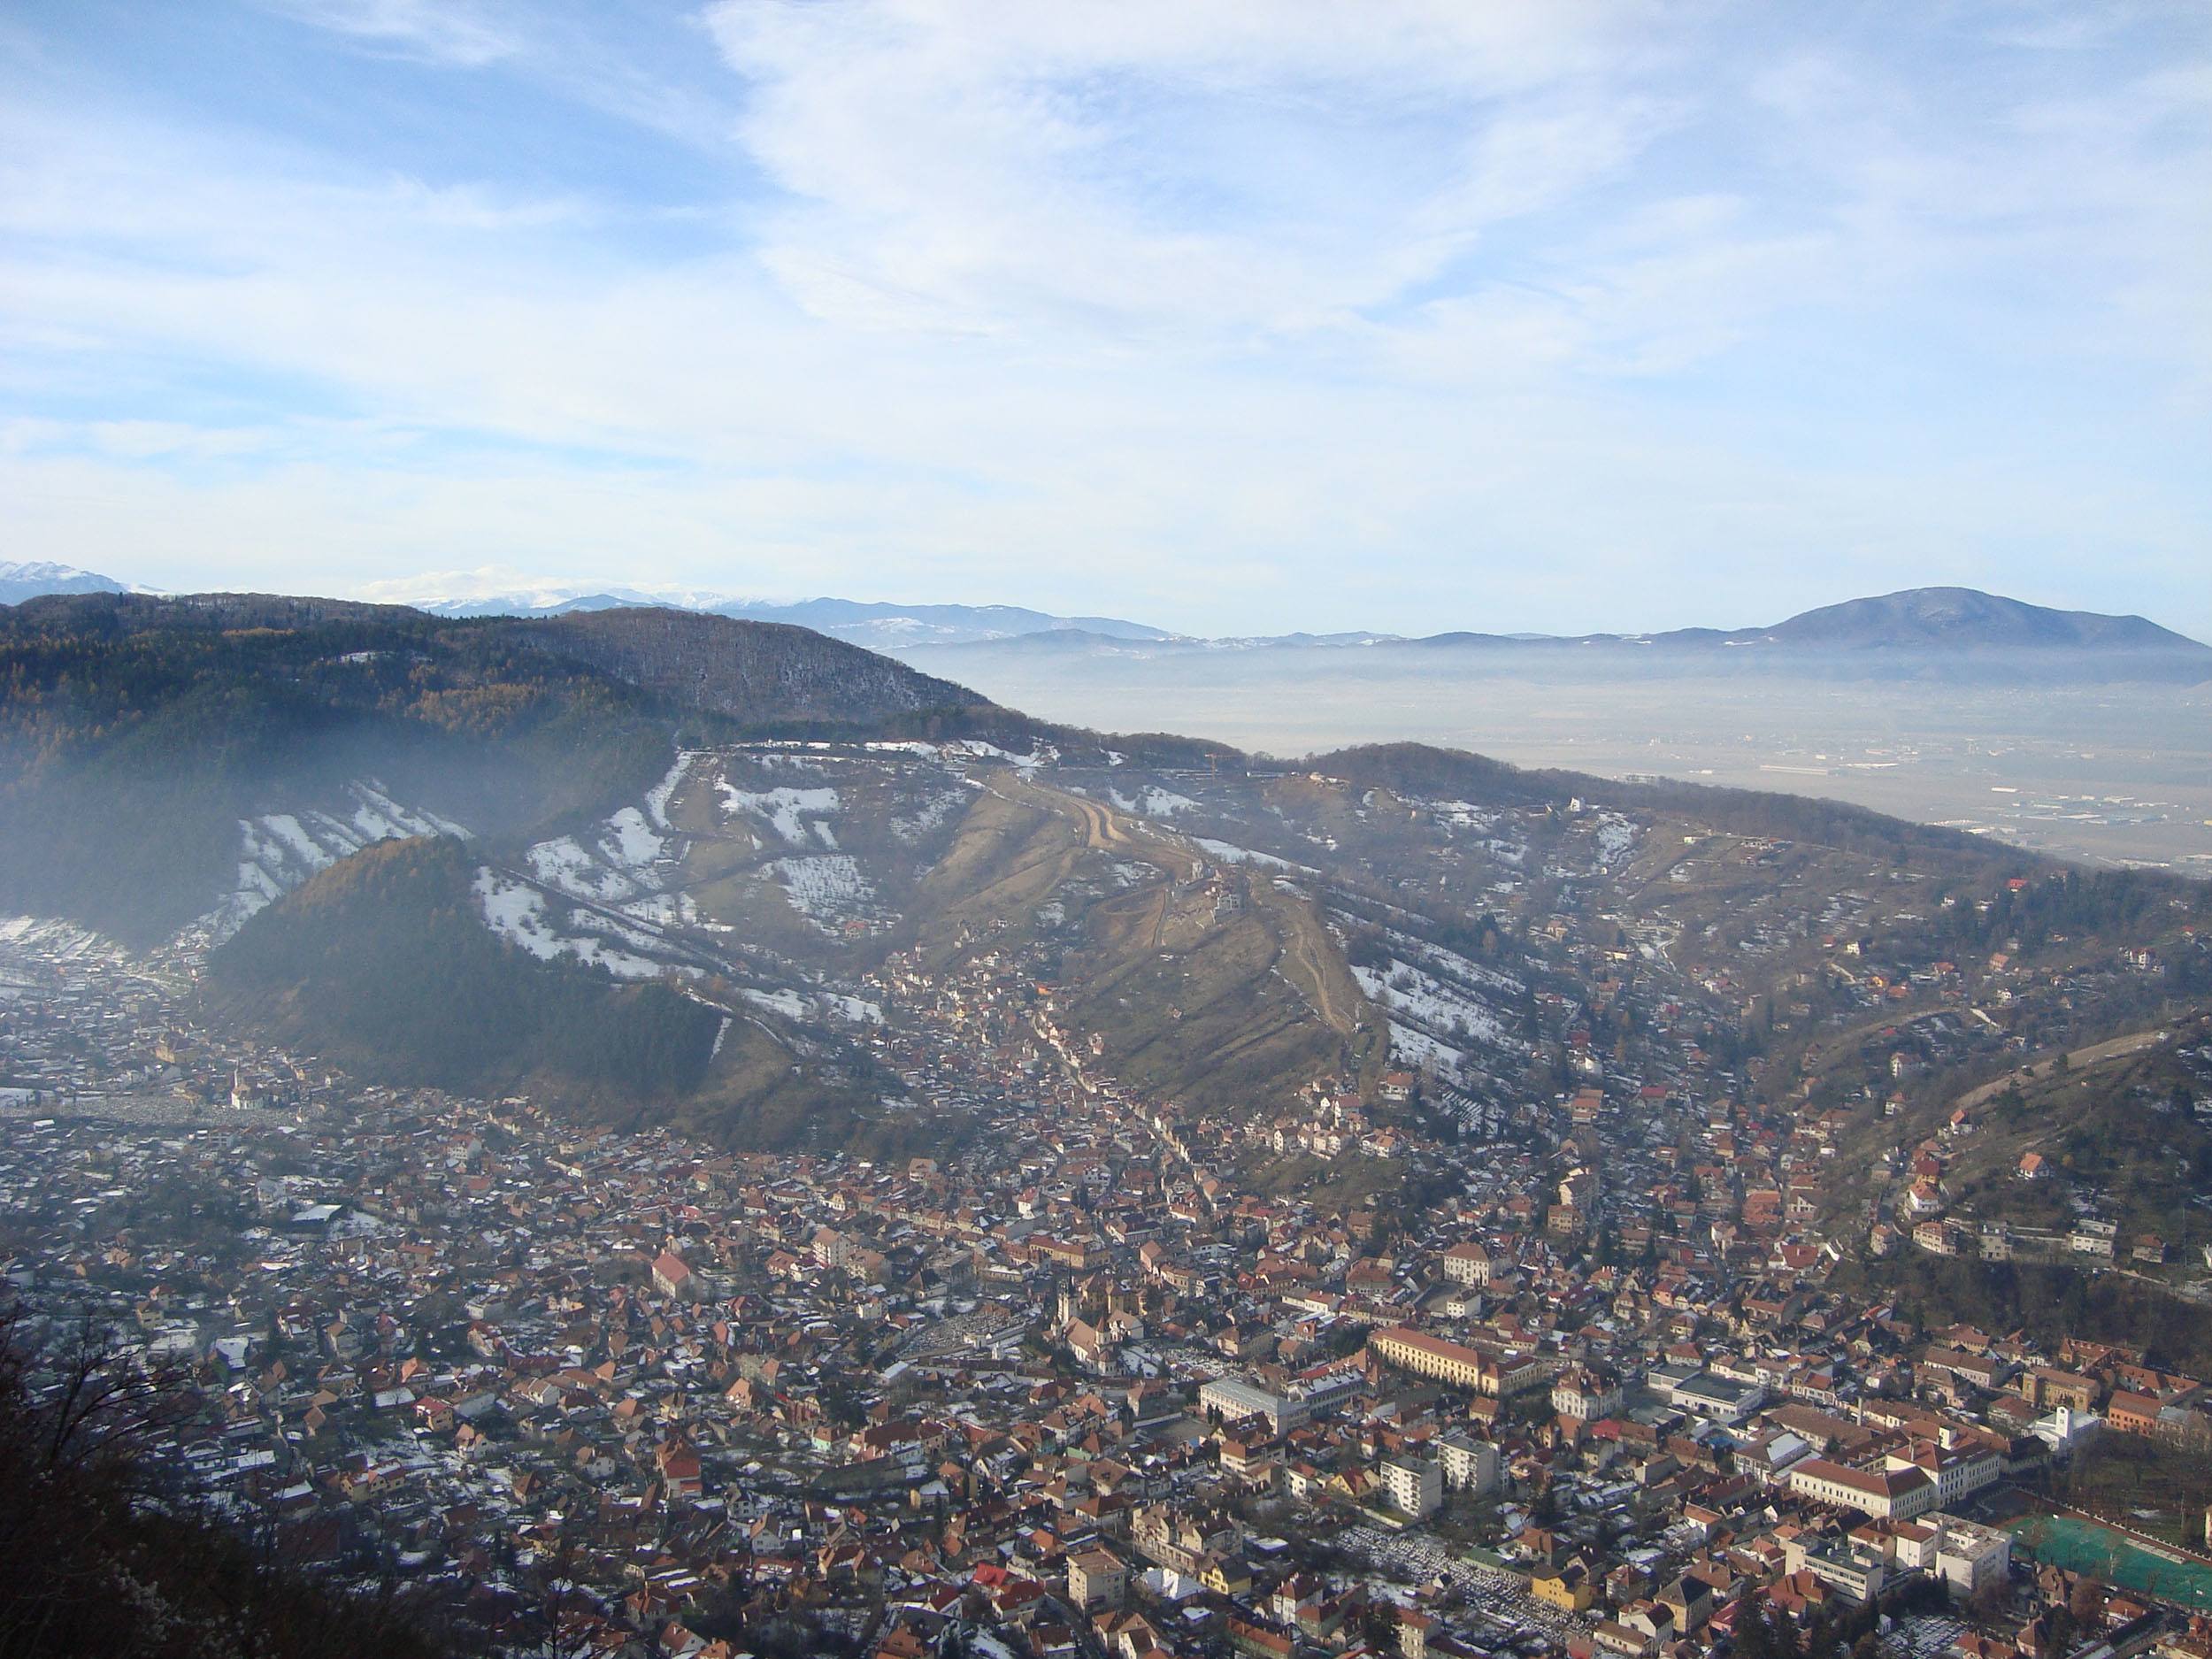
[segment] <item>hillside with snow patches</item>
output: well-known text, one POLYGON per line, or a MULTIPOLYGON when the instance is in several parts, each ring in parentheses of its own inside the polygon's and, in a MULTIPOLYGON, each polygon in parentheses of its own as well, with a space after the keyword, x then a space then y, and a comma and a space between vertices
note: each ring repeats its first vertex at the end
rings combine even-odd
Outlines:
POLYGON ((992 777, 1007 777, 1100 803, 1156 847, 1180 847, 1190 860, 1145 858, 1141 846, 1118 836, 1093 879, 1042 895, 1030 926, 1070 930, 1103 896, 1201 881, 1205 869, 1237 870, 1319 907, 1337 950, 1363 941, 1346 987, 1365 1001, 1395 1063, 1479 1091, 1525 1048, 1527 983, 1425 933, 1424 913, 1505 902, 1532 879, 1605 881, 1635 856, 1643 832, 1624 814, 1595 809, 1575 815, 1563 834, 1545 811, 1370 789, 1293 805, 1296 778, 1275 781, 1148 769, 1110 749, 1072 765, 1049 744, 1022 750, 975 741, 780 741, 681 749, 640 796, 601 818, 518 844, 406 799, 369 777, 238 822, 233 887, 178 938, 195 951, 219 946, 264 908, 334 864, 380 841, 426 835, 468 841, 477 860, 471 894, 490 934, 535 960, 596 971, 620 983, 718 984, 735 1011, 826 1030, 864 1031, 884 1017, 860 979, 886 941, 913 927, 925 886, 992 777), (1424 819, 1452 843, 1460 872, 1432 895, 1400 889, 1388 906, 1344 879, 1347 852, 1404 816, 1424 819))
MULTIPOLYGON (((193 954, 219 946, 268 905, 335 864, 383 841, 450 836, 480 848, 474 892, 483 921, 496 935, 541 960, 574 962, 627 980, 711 974, 753 978, 765 960, 775 980, 765 994, 780 999, 803 973, 787 956, 735 944, 738 933, 788 941, 795 926, 826 941, 879 931, 895 918, 883 895, 932 841, 946 835, 973 794, 972 771, 998 765, 1041 766, 1049 754, 1012 754, 986 743, 889 742, 857 748, 822 745, 683 751, 641 798, 588 826, 516 847, 488 844, 474 826, 393 795, 380 780, 365 778, 238 823, 231 888, 173 941, 193 954), (840 826, 857 822, 857 853, 843 848, 840 826)), ((864 1018, 858 998, 834 991, 812 1007, 833 1017, 864 1018)))
POLYGON ((186 931, 188 938, 206 945, 220 944, 260 910, 319 872, 378 841, 417 836, 469 836, 466 828, 431 810, 396 802, 377 781, 364 780, 346 783, 338 799, 316 806, 239 820, 239 852, 234 888, 213 909, 186 931))
MULTIPOLYGON (((1511 1071, 1525 1048, 1529 986, 1523 977, 1425 936, 1326 873, 1341 857, 1342 837, 1255 798, 1249 781, 1144 777, 1135 766, 1064 770, 1050 748, 1013 754, 985 742, 762 744, 682 754, 644 799, 585 830, 538 842, 480 870, 477 891, 488 926, 534 956, 595 966, 620 979, 722 975, 753 1005, 795 1021, 852 1028, 882 1017, 851 976, 870 942, 909 924, 922 884, 990 776, 1002 772, 1101 802, 1207 867, 1246 870, 1319 902, 1340 943, 1359 933, 1371 946, 1350 974, 1386 1028, 1393 1062, 1473 1087, 1511 1071)), ((1398 813, 1419 813, 1451 837, 1472 872, 1435 895, 1451 908, 1504 901, 1532 879, 1604 881, 1636 855, 1644 833, 1624 814, 1594 809, 1545 828, 1546 844, 1533 849, 1528 829, 1548 816, 1455 800, 1366 795, 1349 805, 1354 825, 1385 826, 1398 813)), ((1101 868, 1109 893, 1157 881, 1160 867, 1118 850, 1101 868)), ((1036 906, 1035 926, 1064 926, 1088 891, 1079 884, 1036 906)))

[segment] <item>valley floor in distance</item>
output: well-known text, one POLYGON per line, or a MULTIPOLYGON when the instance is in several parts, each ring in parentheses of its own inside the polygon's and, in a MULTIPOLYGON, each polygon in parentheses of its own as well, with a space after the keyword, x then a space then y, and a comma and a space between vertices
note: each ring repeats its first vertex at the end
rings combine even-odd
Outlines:
POLYGON ((1987 833, 2036 851, 2102 864, 2160 866, 2212 875, 2212 687, 2124 684, 2039 687, 1769 677, 1542 679, 1454 668, 1400 668, 1370 650, 1053 661, 945 651, 921 654, 931 672, 950 673, 996 700, 1079 725, 1186 730, 1269 754, 1294 757, 1360 743, 1414 741, 1466 749, 1527 767, 1554 766, 1616 777, 1643 775, 1838 799, 1902 818, 1987 833))

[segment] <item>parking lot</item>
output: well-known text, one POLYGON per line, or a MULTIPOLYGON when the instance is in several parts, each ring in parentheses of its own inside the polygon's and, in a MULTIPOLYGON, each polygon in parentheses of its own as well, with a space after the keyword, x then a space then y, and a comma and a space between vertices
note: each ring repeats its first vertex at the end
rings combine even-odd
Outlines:
POLYGON ((1363 1524, 1346 1528, 1332 1540, 1337 1547, 1372 1565, 1382 1578, 1402 1585, 1425 1584, 1440 1579, 1464 1592, 1472 1607, 1509 1628, 1492 1632, 1501 1640, 1510 1635, 1540 1635, 1561 1647, 1571 1637, 1588 1634, 1592 1627, 1586 1621, 1537 1601, 1514 1576, 1470 1563, 1455 1555, 1433 1537, 1417 1533, 1394 1534, 1363 1524))
POLYGON ((1970 1628, 1963 1621, 1947 1616, 1914 1616, 1901 1619, 1884 1642, 1886 1651, 1899 1659, 1935 1659, 1955 1643, 1970 1628))

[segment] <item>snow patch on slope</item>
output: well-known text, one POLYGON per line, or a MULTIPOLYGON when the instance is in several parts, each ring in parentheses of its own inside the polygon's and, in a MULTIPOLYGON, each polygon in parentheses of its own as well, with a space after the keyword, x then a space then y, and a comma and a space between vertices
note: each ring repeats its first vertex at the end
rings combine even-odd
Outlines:
POLYGON ((1212 856, 1225 863, 1237 864, 1248 863, 1263 867, 1287 872, 1311 872, 1310 867, 1297 864, 1273 856, 1241 848, 1227 842, 1204 837, 1191 837, 1194 843, 1212 856))
POLYGON ((1599 863, 1609 871, 1625 863, 1632 855, 1640 835, 1637 828, 1630 820, 1608 812, 1603 815, 1595 833, 1596 851, 1599 863))
POLYGON ((680 751, 667 773, 644 795, 644 813, 654 826, 664 830, 672 827, 666 812, 670 803, 693 764, 702 757, 703 751, 680 751))
POLYGON ((1018 755, 982 740, 967 739, 948 746, 947 753, 956 757, 963 756, 1010 765, 1026 776, 1058 759, 1058 751, 1048 745, 1038 745, 1030 754, 1018 755))
POLYGON ((1459 1071, 1466 1059, 1463 1052, 1413 1026, 1394 1019, 1389 1022, 1391 1057, 1409 1069, 1419 1070, 1430 1065, 1448 1076, 1459 1071))
POLYGON ((1356 965, 1351 970, 1366 996, 1388 1012, 1392 1026, 1392 1056, 1414 1065, 1443 1049, 1456 1067, 1467 1047, 1477 1044, 1500 1051, 1516 1047, 1501 1016, 1477 993, 1402 960, 1393 959, 1386 972, 1356 965))
POLYGON ((624 806, 580 837, 564 836, 534 844, 524 855, 536 880, 576 899, 618 905, 660 892, 664 884, 658 866, 670 861, 674 836, 664 833, 667 794, 680 780, 684 764, 682 760, 648 795, 643 806, 624 806))
POLYGON ((828 1023, 880 1025, 884 1019, 880 1005, 853 995, 833 992, 786 987, 770 991, 745 987, 739 994, 749 1002, 795 1022, 828 1023))
POLYGON ((563 933, 555 926, 545 895, 529 884, 484 867, 478 871, 473 886, 486 923, 496 935, 542 961, 565 959, 602 969, 618 978, 634 979, 657 979, 664 971, 663 965, 634 952, 640 948, 650 948, 650 940, 607 918, 580 911, 572 913, 572 923, 597 929, 613 939, 563 933))
POLYGON ((42 958, 79 959, 121 956, 119 949, 98 933, 65 920, 19 915, 0 918, 0 952, 35 951, 42 958))
POLYGON ((625 807, 611 817, 596 845, 602 855, 633 870, 647 870, 666 853, 666 840, 651 827, 647 812, 636 807, 625 807))
POLYGON ((574 837, 565 836, 532 845, 525 855, 532 873, 539 882, 576 898, 611 902, 635 897, 640 887, 623 872, 608 867, 582 847, 574 837))
POLYGON ((967 806, 969 796, 957 789, 930 795, 918 803, 911 812, 892 818, 891 826, 894 834, 902 841, 910 844, 919 841, 967 806))
POLYGON ((1199 803, 1193 799, 1155 785, 1147 785, 1133 798, 1125 796, 1117 790, 1108 789, 1109 799, 1118 810, 1158 819, 1169 819, 1184 811, 1197 810, 1199 803))
POLYGON ((835 933, 839 923, 857 918, 875 896, 874 889, 862 875, 856 859, 845 854, 788 856, 764 864, 761 873, 782 887, 794 908, 826 932, 835 933))
POLYGON ((354 780, 342 787, 352 809, 343 817, 321 810, 273 813, 239 821, 239 858, 231 890, 216 907, 183 931, 183 939, 203 939, 210 946, 223 942, 264 908, 333 864, 380 841, 420 836, 471 837, 464 826, 427 810, 406 806, 392 799, 376 780, 354 780))
POLYGON ((388 796, 374 780, 350 782, 345 787, 358 803, 350 820, 366 842, 389 839, 442 835, 469 840, 470 833, 463 826, 426 810, 403 806, 388 796))
POLYGON ((742 790, 724 780, 720 786, 727 815, 746 814, 769 822, 787 844, 800 846, 809 843, 809 831, 804 819, 836 813, 842 808, 839 792, 833 787, 803 788, 783 787, 760 791, 742 790))

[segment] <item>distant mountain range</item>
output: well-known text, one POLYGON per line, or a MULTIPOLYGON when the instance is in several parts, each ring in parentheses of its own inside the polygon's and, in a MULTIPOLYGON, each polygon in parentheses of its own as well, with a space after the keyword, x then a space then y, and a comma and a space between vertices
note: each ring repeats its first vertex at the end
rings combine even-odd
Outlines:
POLYGON ((1727 636, 1732 643, 1763 638, 1783 642, 1936 648, 1955 642, 2032 649, 2212 649, 2139 616, 2054 610, 1963 588, 1927 588, 1847 602, 1801 613, 1771 629, 1727 636))
MULTIPOLYGON (((2131 661, 2153 678, 2212 679, 2212 648, 2137 616, 2056 610, 1961 587, 1932 587, 1847 601, 1803 612, 1770 626, 1733 629, 1694 627, 1648 634, 1594 634, 1577 636, 1453 631, 1417 637, 1368 631, 1204 638, 1122 618, 1063 615, 1009 605, 915 604, 821 597, 787 603, 626 587, 548 587, 470 597, 446 596, 434 579, 379 585, 380 596, 443 618, 544 617, 657 607, 801 627, 873 650, 904 656, 944 651, 982 664, 1001 657, 1169 657, 1203 652, 1384 648, 1494 653, 1521 661, 1555 660, 1569 647, 1619 663, 1635 657, 1668 657, 1686 667, 1731 658, 1780 668, 1800 660, 1857 653, 1893 653, 1973 661, 1985 653, 2094 657, 2101 677, 2138 678, 2131 661)), ((0 604, 45 594, 149 591, 106 576, 56 563, 0 563, 0 604)))
POLYGON ((1162 651, 1325 647, 1478 648, 1507 650, 1611 648, 1632 650, 1709 651, 1728 649, 1917 651, 2004 649, 2198 653, 2212 660, 2212 649, 2139 617, 2055 610, 1962 588, 1928 588, 1849 601, 1806 611, 1770 626, 1729 630, 1697 627, 1648 634, 1594 634, 1576 636, 1454 631, 1417 637, 1362 631, 1208 639, 1167 634, 1109 636, 1074 619, 1053 630, 971 643, 1023 652, 1060 651, 1150 655, 1162 651))
POLYGON ((576 612, 670 605, 741 620, 772 622, 800 626, 875 650, 895 650, 929 646, 982 643, 1059 631, 1079 631, 1087 638, 1160 641, 1176 637, 1164 630, 1108 617, 1064 617, 1010 605, 905 604, 825 597, 788 603, 613 588, 586 592, 560 589, 457 600, 430 597, 417 602, 419 608, 441 617, 548 616, 576 612))
MULTIPOLYGON (((1165 641, 1179 638, 1170 631, 1114 618, 1060 616, 1017 606, 898 603, 824 597, 786 603, 676 590, 649 590, 623 586, 541 588, 468 597, 444 596, 433 583, 378 584, 378 598, 445 618, 542 618, 626 609, 670 608, 739 619, 792 625, 879 651, 987 642, 1056 631, 1079 631, 1085 638, 1122 641, 1165 641)), ((53 562, 0 562, 0 604, 13 604, 44 595, 106 592, 141 593, 155 591, 112 577, 53 562)))
POLYGON ((56 563, 0 561, 0 604, 14 604, 42 595, 133 591, 130 585, 101 574, 56 563))
POLYGON ((1967 588, 1945 587, 1909 589, 1879 596, 1852 600, 1801 613, 1770 626, 1730 630, 1691 628, 1644 635, 1596 634, 1567 639, 1448 633, 1405 644, 1604 645, 1696 649, 1760 648, 1838 650, 1909 650, 1993 649, 2196 652, 2212 658, 2212 649, 2139 617, 2060 611, 1967 588))
POLYGON ((1575 636, 1457 631, 1413 637, 1368 630, 1204 638, 1123 618, 1061 615, 1012 606, 917 604, 819 598, 787 603, 619 588, 548 589, 461 600, 426 594, 411 601, 423 610, 445 616, 543 616, 585 611, 671 604, 720 616, 799 626, 877 650, 927 658, 934 651, 1041 658, 1056 656, 1172 656, 1195 652, 1386 648, 1555 654, 1568 647, 1614 655, 1650 654, 1694 660, 1726 652, 1776 663, 1815 654, 1867 652, 1962 655, 1986 652, 2077 653, 2156 659, 2159 677, 2196 667, 2212 675, 2212 649, 2139 617, 2055 610, 1963 588, 1938 586, 1848 601, 1801 613, 1772 626, 1728 630, 1699 626, 1651 634, 1596 634, 1575 636))
POLYGON ((1596 634, 1578 636, 1451 632, 1419 637, 1360 633, 1205 640, 1112 638, 1076 626, 994 641, 889 649, 930 670, 996 690, 1000 672, 1041 672, 1052 662, 1187 663, 1244 657, 1283 670, 1317 652, 1340 665, 1348 650, 1365 652, 1376 673, 1420 674, 1427 665, 1531 672, 1546 677, 1653 673, 1679 677, 1746 671, 1849 679, 1870 675, 1966 680, 2212 681, 2212 648, 2139 617, 2055 610, 1962 588, 1930 588, 1851 601, 1804 612, 1771 626, 1740 629, 1689 628, 1644 634, 1596 634))

